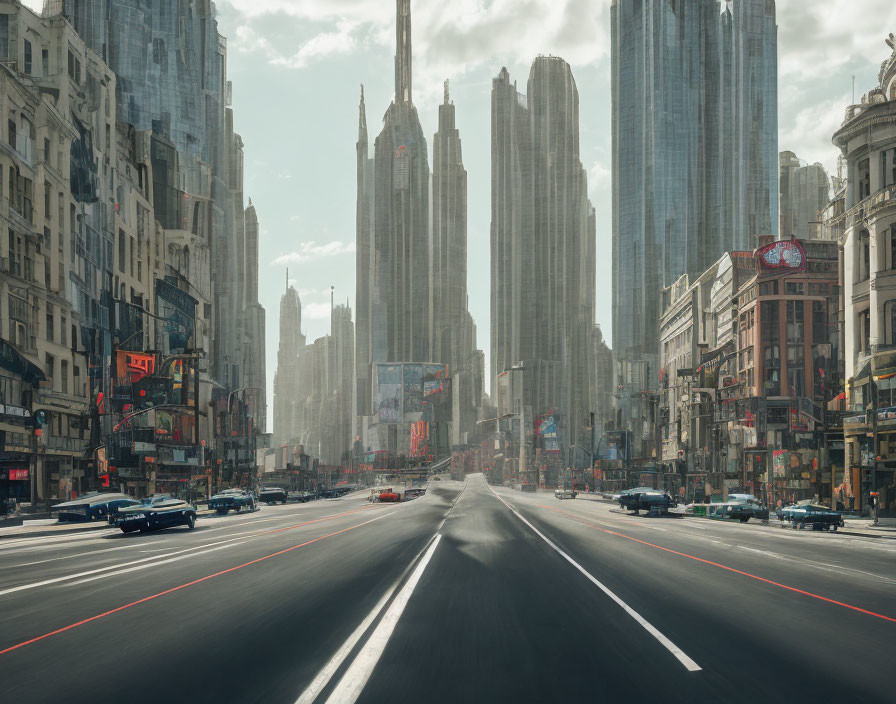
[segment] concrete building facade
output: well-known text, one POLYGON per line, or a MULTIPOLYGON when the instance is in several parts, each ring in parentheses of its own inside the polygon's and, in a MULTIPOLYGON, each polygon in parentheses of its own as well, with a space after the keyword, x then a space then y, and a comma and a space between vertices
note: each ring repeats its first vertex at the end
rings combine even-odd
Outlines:
POLYGON ((881 515, 896 516, 896 426, 887 410, 896 405, 893 396, 894 385, 891 370, 896 370, 896 194, 896 39, 891 33, 886 43, 892 53, 882 64, 877 85, 862 98, 860 103, 847 108, 844 122, 832 137, 845 162, 846 181, 841 210, 827 213, 826 227, 843 233, 839 241, 843 251, 842 276, 846 394, 849 409, 857 414, 844 420, 848 474, 847 479, 859 505, 868 510, 870 491, 879 491, 881 515))
MULTIPOLYGON (((617 361, 647 366, 648 389, 657 386, 659 346, 656 323, 660 315, 659 292, 683 274, 698 276, 725 252, 751 248, 757 234, 778 232, 777 55, 775 4, 768 0, 747 0, 735 3, 716 0, 676 3, 653 0, 634 2, 611 1, 613 235, 613 348, 617 361)), ((646 418, 646 408, 635 413, 646 418)))
POLYGON ((568 63, 557 57, 540 56, 533 62, 528 82, 528 96, 521 96, 504 68, 493 81, 492 96, 491 357, 492 395, 498 399, 499 414, 520 411, 501 406, 501 397, 529 399, 534 414, 554 416, 560 429, 559 445, 569 446, 582 441, 593 409, 592 366, 595 282, 595 214, 587 196, 587 179, 579 156, 578 92, 568 63), (515 368, 514 381, 521 380, 531 390, 498 394, 498 378, 515 368))
POLYGON ((800 239, 817 238, 821 237, 821 214, 830 202, 831 183, 825 168, 819 163, 809 165, 802 163, 793 152, 785 151, 779 155, 779 196, 780 218, 779 232, 783 238, 794 237, 800 239))

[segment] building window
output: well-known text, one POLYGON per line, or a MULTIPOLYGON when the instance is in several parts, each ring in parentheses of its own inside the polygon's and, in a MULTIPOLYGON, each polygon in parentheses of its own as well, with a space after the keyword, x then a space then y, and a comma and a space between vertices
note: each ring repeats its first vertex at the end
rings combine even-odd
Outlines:
POLYGON ((813 344, 823 344, 827 342, 827 317, 825 307, 825 303, 821 301, 812 301, 812 340, 813 344))
POLYGON ((787 362, 788 366, 788 380, 789 392, 791 397, 800 397, 805 396, 805 358, 803 346, 788 346, 788 358, 787 362))
POLYGON ((764 296, 777 295, 778 291, 778 282, 779 281, 775 280, 761 283, 759 292, 760 296, 764 296))
POLYGON ((46 315, 46 339, 51 342, 54 342, 54 316, 52 312, 48 312, 46 315))
POLYGON ((869 159, 864 159, 857 164, 857 180, 858 192, 857 196, 860 201, 866 198, 870 195, 870 164, 869 159))
POLYGON ((55 375, 55 358, 51 355, 47 353, 45 358, 46 368, 46 374, 50 382, 52 383, 52 380, 55 375))
POLYGON ((23 40, 24 45, 23 64, 23 72, 27 75, 31 75, 32 71, 32 46, 29 40, 23 40))
POLYGON ((863 266, 862 276, 859 279, 863 281, 869 279, 871 272, 870 249, 870 241, 866 232, 862 242, 862 254, 863 258, 862 262, 863 266))
POLYGON ((118 268, 120 272, 125 272, 126 248, 126 237, 123 230, 119 228, 118 233, 118 268))
POLYGON ((763 301, 761 311, 761 334, 763 343, 771 343, 778 342, 780 338, 780 330, 779 301, 763 301))
POLYGON ((870 340, 870 311, 866 310, 858 313, 858 326, 859 338, 857 346, 863 354, 867 354, 869 352, 870 340))
POLYGON ((69 364, 67 360, 61 360, 60 370, 61 384, 61 391, 64 393, 69 393, 68 382, 68 372, 69 364))
POLYGON ((50 75, 49 66, 49 50, 45 48, 41 50, 42 74, 45 77, 50 75))
POLYGON ((801 282, 793 282, 789 281, 785 283, 785 295, 804 295, 804 284, 801 282))
POLYGON ((771 345, 764 348, 764 391, 765 395, 780 395, 780 350, 778 345, 771 345))
POLYGON ((787 342, 792 343, 797 342, 801 343, 804 339, 804 306, 803 301, 786 301, 787 313, 787 342))

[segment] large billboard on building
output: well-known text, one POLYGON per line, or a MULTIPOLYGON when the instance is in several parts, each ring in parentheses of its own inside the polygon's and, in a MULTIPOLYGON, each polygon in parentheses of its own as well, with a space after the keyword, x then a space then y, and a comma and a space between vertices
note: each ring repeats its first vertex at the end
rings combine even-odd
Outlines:
POLYGON ((376 400, 379 423, 400 423, 403 419, 403 410, 402 405, 404 385, 402 364, 379 364, 377 368, 377 395, 376 400))
POLYGON ((403 410, 404 414, 414 414, 423 412, 423 365, 419 364, 403 364, 403 381, 404 387, 403 410))
POLYGON ((423 419, 431 421, 448 421, 452 420, 451 377, 449 377, 448 366, 443 364, 424 364, 423 369, 423 408, 424 412, 423 419))
POLYGON ((161 328, 161 350, 164 354, 183 353, 188 347, 194 332, 197 300, 185 292, 168 282, 157 278, 155 282, 156 314, 160 319, 158 328, 161 328))
POLYGON ((430 448, 430 424, 426 421, 414 421, 411 425, 410 453, 412 457, 422 457, 432 454, 430 448))

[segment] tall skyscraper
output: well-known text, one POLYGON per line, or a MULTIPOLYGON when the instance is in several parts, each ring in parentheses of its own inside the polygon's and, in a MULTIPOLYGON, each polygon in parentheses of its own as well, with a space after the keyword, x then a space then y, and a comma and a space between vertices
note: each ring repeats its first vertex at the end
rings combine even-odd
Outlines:
POLYGON ((432 320, 433 360, 447 363, 452 372, 459 369, 468 361, 476 347, 475 328, 468 312, 467 281, 467 173, 463 164, 460 134, 455 121, 455 107, 449 96, 448 84, 446 80, 443 103, 439 107, 439 130, 435 133, 433 142, 432 219, 432 320))
POLYGON ((560 445, 578 443, 588 418, 591 402, 591 359, 595 288, 595 215, 587 195, 587 178, 579 157, 579 95, 569 66, 562 58, 541 56, 534 61, 529 76, 527 98, 518 94, 505 68, 492 83, 492 392, 497 396, 498 377, 521 363, 523 391, 513 391, 537 415, 552 415, 557 422, 560 445))
POLYGON ((397 0, 397 47, 395 61, 395 96, 385 115, 383 128, 375 142, 374 186, 375 204, 373 249, 375 262, 371 281, 375 301, 382 302, 384 339, 372 349, 373 358, 388 361, 431 361, 430 278, 432 255, 429 239, 429 166, 426 140, 412 99, 411 82, 411 31, 410 0, 397 0))
POLYGON ((255 207, 249 198, 249 205, 245 212, 245 256, 241 258, 244 286, 242 305, 242 354, 241 367, 243 371, 242 385, 248 389, 252 389, 252 398, 256 405, 254 414, 256 426, 262 433, 266 430, 266 367, 263 343, 260 349, 258 344, 265 339, 265 310, 258 302, 258 248, 259 225, 255 207))
POLYGON ((613 230, 613 347, 617 360, 646 360, 651 371, 645 377, 657 383, 659 292, 682 274, 700 274, 725 251, 751 249, 756 235, 777 233, 777 65, 775 3, 771 0, 698 0, 670 3, 665 0, 611 1, 613 230))
POLYGON ((299 397, 299 353, 305 347, 306 339, 301 330, 301 303, 298 292, 287 283, 287 288, 280 301, 279 334, 279 344, 277 366, 274 378, 274 436, 276 443, 283 444, 299 441, 295 434, 300 420, 297 407, 299 397))
POLYGON ((374 159, 369 156, 368 134, 363 84, 362 84, 359 111, 359 134, 356 146, 357 168, 356 233, 356 350, 355 357, 356 375, 356 412, 358 416, 368 415, 372 408, 370 375, 371 371, 373 340, 371 322, 377 302, 371 286, 371 277, 376 265, 373 244, 373 235, 375 208, 375 182, 374 159))
POLYGON ((817 238, 821 236, 821 213, 829 204, 831 183, 827 173, 822 164, 803 164, 793 152, 786 151, 780 153, 779 162, 780 173, 779 178, 780 233, 783 238, 795 237, 799 239, 817 238))

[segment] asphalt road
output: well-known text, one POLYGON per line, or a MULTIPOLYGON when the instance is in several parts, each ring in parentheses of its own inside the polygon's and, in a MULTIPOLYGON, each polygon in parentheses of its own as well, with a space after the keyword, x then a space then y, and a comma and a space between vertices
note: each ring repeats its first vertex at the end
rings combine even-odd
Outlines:
POLYGON ((624 514, 608 503, 492 489, 476 474, 464 482, 433 482, 425 497, 402 505, 369 504, 360 496, 264 509, 252 514, 202 519, 193 532, 180 528, 144 535, 116 531, 0 541, 0 700, 7 702, 178 702, 185 701, 310 702, 587 702, 643 698, 677 702, 755 702, 765 700, 892 702, 896 695, 892 666, 896 639, 896 541, 690 519, 652 519, 624 514))

